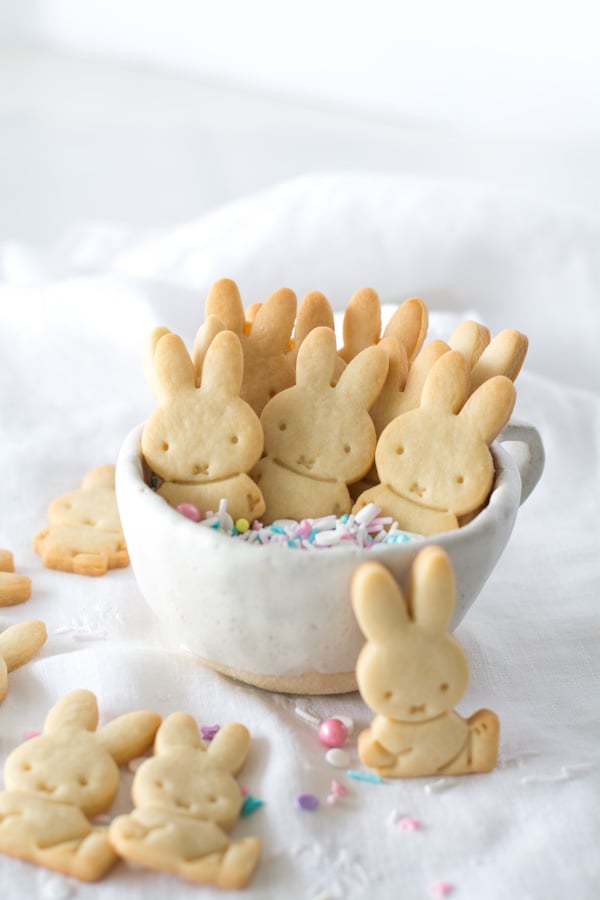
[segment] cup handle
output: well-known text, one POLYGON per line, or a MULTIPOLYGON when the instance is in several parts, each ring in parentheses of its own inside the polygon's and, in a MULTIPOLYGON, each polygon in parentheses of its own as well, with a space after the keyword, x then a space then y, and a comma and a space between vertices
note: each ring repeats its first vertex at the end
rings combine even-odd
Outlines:
POLYGON ((513 445, 505 447, 516 463, 520 473, 522 488, 521 492, 520 505, 526 500, 537 484, 543 472, 545 460, 544 446, 538 430, 531 424, 511 420, 499 436, 499 443, 513 445))

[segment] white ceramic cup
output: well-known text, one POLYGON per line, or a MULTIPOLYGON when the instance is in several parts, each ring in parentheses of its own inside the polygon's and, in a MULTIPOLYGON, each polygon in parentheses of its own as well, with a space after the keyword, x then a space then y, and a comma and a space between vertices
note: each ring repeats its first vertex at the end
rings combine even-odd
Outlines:
POLYGON ((364 639, 355 621, 349 599, 350 579, 357 565, 368 559, 382 561, 406 589, 412 559, 426 543, 444 547, 453 564, 458 593, 452 627, 459 623, 480 592, 507 544, 520 504, 531 494, 545 466, 543 444, 536 428, 528 424, 511 422, 492 446, 496 469, 494 487, 487 505, 467 526, 415 542, 365 549, 350 545, 310 551, 272 545, 256 546, 196 524, 174 510, 144 482, 140 450, 141 426, 135 428, 124 441, 117 463, 116 486, 121 521, 132 564, 141 592, 161 623, 169 642, 189 649, 211 667, 246 682, 275 691, 322 694, 355 690, 354 664, 364 639))

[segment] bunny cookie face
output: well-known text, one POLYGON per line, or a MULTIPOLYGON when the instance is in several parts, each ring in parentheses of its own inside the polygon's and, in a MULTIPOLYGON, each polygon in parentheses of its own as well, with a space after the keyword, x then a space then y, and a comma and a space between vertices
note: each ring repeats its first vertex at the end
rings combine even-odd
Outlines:
POLYGON ((8 759, 5 769, 5 781, 7 788, 46 799, 56 803, 66 803, 79 807, 87 816, 93 816, 105 809, 116 793, 119 777, 118 768, 114 760, 96 741, 94 735, 80 731, 73 734, 68 728, 64 733, 48 734, 32 738, 17 748, 8 759))
POLYGON ((275 396, 266 406, 261 417, 265 436, 266 455, 255 468, 253 474, 265 496, 267 522, 283 517, 298 519, 330 514, 341 515, 350 511, 351 499, 346 484, 359 480, 372 465, 375 442, 375 428, 367 411, 381 388, 387 369, 387 357, 378 347, 367 347, 346 367, 335 384, 336 345, 334 332, 326 327, 317 327, 308 334, 298 352, 296 385, 275 396))
POLYGON ((165 481, 158 492, 173 505, 186 501, 193 502, 202 510, 215 509, 222 496, 228 500, 230 514, 236 518, 240 516, 256 517, 264 510, 261 493, 246 474, 262 453, 263 436, 259 418, 239 396, 242 378, 243 360, 238 337, 230 331, 220 331, 215 335, 203 357, 200 387, 196 387, 196 376, 192 362, 181 339, 175 334, 164 334, 155 345, 153 364, 161 404, 146 423, 142 436, 142 451, 150 468, 165 481))
POLYGON ((391 573, 377 562, 364 563, 356 571, 350 588, 354 612, 367 641, 359 655, 356 672, 359 690, 366 704, 377 713, 370 727, 360 734, 358 744, 360 760, 387 777, 419 776, 444 772, 455 774, 490 770, 496 763, 499 731, 497 716, 488 710, 480 710, 465 721, 452 709, 466 691, 469 675, 467 661, 458 643, 447 631, 454 607, 455 593, 454 575, 448 557, 440 547, 428 546, 418 554, 413 564, 407 602, 391 573))

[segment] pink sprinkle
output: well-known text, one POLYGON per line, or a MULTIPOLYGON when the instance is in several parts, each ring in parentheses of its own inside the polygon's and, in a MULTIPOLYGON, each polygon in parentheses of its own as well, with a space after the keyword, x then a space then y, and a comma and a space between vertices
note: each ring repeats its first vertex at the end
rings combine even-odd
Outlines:
POLYGON ((449 895, 454 889, 452 885, 447 882, 443 881, 436 881, 431 885, 430 890, 435 896, 442 897, 449 895))
POLYGON ((32 738, 40 735, 41 733, 40 731, 31 729, 28 729, 23 731, 23 737, 26 741, 32 738))
POLYGON ((205 726, 201 726, 200 731, 202 740, 208 742, 212 741, 220 729, 220 725, 216 724, 215 725, 205 726))
POLYGON ((247 788, 244 784, 238 782, 238 787, 239 785, 240 792, 244 797, 248 796, 249 792, 247 788))
POLYGON ((420 829, 421 825, 420 821, 410 817, 405 816, 401 818, 396 822, 397 826, 407 831, 415 831, 420 829))
POLYGON ((195 522, 199 522, 201 518, 200 512, 196 506, 191 503, 185 502, 176 506, 176 511, 185 517, 195 522))
POLYGON ((252 522, 251 526, 251 530, 256 531, 261 531, 263 528, 263 524, 257 519, 252 522))
POLYGON ((301 538, 305 539, 308 538, 312 530, 312 524, 306 519, 302 519, 299 524, 297 531, 301 538))
POLYGON ((348 794, 348 790, 346 786, 340 782, 332 778, 329 789, 331 794, 335 794, 338 796, 345 796, 348 794))

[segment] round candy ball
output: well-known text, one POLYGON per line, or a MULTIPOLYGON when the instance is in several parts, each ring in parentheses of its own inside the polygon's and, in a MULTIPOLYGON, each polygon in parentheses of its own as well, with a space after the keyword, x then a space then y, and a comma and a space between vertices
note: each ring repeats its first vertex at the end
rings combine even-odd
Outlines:
POLYGON ((345 724, 340 719, 332 718, 324 720, 320 723, 318 731, 320 742, 325 746, 331 748, 337 748, 342 746, 346 740, 348 735, 348 730, 345 724))

